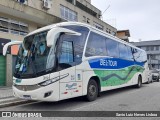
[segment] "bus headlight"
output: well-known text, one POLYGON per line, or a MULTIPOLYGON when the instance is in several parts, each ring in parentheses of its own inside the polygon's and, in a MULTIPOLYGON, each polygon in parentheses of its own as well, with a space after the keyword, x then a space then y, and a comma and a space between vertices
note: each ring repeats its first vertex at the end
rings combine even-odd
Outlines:
POLYGON ((38 84, 41 86, 46 86, 56 82, 61 78, 57 77, 49 80, 47 80, 41 83, 38 84))

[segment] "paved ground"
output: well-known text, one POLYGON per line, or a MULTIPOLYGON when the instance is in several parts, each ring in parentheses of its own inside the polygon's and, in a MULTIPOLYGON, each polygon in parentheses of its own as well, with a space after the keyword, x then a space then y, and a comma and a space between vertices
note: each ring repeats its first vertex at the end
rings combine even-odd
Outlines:
MULTIPOLYGON (((22 105, 0 109, 2 111, 160 111, 160 82, 155 82, 151 84, 145 84, 141 87, 143 88, 137 89, 132 87, 115 90, 109 91, 102 93, 101 97, 99 97, 96 101, 92 102, 87 102, 85 101, 81 98, 76 98, 62 101, 58 102, 49 102, 51 103, 44 102, 34 103, 30 104, 22 105)), ((150 119, 154 120, 158 120, 160 118, 139 118, 142 120, 150 119)), ((109 118, 112 119, 120 120, 123 118, 109 118)), ((60 120, 64 118, 54 118, 60 120)), ((81 120, 86 118, 77 118, 81 120)), ((93 120, 97 119, 99 118, 93 118, 95 119, 93 120)), ((68 120, 70 119, 72 118, 68 118, 68 120)), ((136 118, 132 118, 133 120, 136 118)))
POLYGON ((0 87, 0 93, 1 91, 0 95, 0 99, 9 98, 9 97, 13 97, 13 95, 12 88, 10 87, 0 87))

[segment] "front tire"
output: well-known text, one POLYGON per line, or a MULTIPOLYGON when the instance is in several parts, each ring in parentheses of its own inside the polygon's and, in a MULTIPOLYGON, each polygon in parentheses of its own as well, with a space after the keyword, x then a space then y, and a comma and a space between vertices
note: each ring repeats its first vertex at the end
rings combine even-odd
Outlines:
POLYGON ((98 87, 97 82, 93 79, 91 79, 88 84, 87 91, 87 97, 86 95, 87 100, 91 102, 92 101, 96 100, 96 99, 98 95, 98 87))

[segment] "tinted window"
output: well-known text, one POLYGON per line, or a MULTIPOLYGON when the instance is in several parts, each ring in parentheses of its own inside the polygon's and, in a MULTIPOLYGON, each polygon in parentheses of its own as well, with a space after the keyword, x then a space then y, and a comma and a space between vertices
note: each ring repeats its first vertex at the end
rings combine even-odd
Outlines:
POLYGON ((128 52, 128 58, 129 60, 133 60, 133 56, 132 49, 131 47, 127 46, 128 52))
POLYGON ((124 44, 119 43, 119 48, 120 58, 124 59, 128 59, 128 50, 126 45, 124 44))
POLYGON ((88 33, 89 33, 89 29, 85 27, 81 26, 76 26, 72 25, 74 26, 62 26, 65 28, 76 31, 77 32, 81 33, 81 36, 66 35, 63 36, 63 39, 69 41, 73 41, 74 47, 74 59, 77 65, 78 64, 81 62, 83 53, 84 47, 88 33))
POLYGON ((132 48, 124 44, 120 43, 119 44, 119 48, 120 58, 129 60, 133 60, 132 49, 132 48))
POLYGON ((73 56, 74 55, 73 52, 73 42, 65 41, 63 41, 62 46, 61 53, 59 61, 59 63, 71 63, 75 61, 72 59, 74 59, 73 56))
POLYGON ((106 40, 107 52, 109 56, 115 57, 119 57, 118 44, 119 43, 115 41, 108 38, 106 40))
POLYGON ((73 45, 73 41, 69 41, 63 40, 65 41, 62 41, 60 50, 59 51, 59 65, 58 69, 60 70, 69 68, 70 67, 74 66, 74 58, 73 45))
POLYGON ((92 32, 91 33, 89 37, 89 40, 88 41, 85 55, 86 57, 93 56, 106 56, 107 54, 105 43, 105 37, 102 36, 92 32))

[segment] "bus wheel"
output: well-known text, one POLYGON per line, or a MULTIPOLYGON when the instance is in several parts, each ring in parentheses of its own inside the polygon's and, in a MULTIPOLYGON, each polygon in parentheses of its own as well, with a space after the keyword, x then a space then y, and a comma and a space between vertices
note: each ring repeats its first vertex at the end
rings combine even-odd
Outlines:
POLYGON ((87 96, 86 96, 88 101, 92 101, 96 100, 96 99, 98 95, 98 87, 97 82, 93 79, 91 79, 88 84, 87 92, 87 96))
POLYGON ((138 88, 140 88, 142 85, 142 79, 140 75, 138 78, 138 82, 136 86, 138 88))

